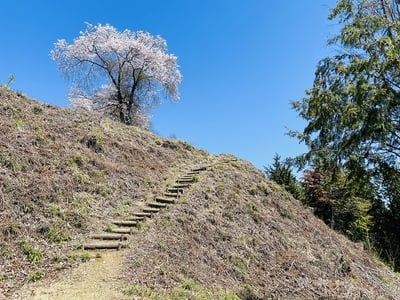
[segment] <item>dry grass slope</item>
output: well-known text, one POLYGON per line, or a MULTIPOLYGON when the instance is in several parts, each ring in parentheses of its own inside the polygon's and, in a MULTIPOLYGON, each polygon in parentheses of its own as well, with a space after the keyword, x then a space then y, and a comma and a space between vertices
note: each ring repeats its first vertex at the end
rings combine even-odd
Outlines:
POLYGON ((139 201, 146 199, 151 200, 175 180, 179 173, 200 165, 212 165, 198 176, 197 181, 175 204, 144 223, 130 239, 129 255, 124 260, 123 292, 130 299, 375 299, 400 299, 400 279, 368 253, 345 238, 333 232, 279 187, 265 179, 262 173, 245 161, 218 162, 232 157, 225 155, 216 157, 178 140, 161 138, 149 132, 114 122, 92 113, 84 113, 43 104, 5 89, 0 90, 0 294, 11 295, 29 280, 46 280, 85 260, 85 256, 73 251, 89 232, 97 232, 115 218, 128 215, 139 201))
MULTIPOLYGON (((187 201, 172 211, 158 217, 147 230, 134 237, 133 246, 127 272, 134 294, 153 295, 150 299, 178 299, 174 297, 174 291, 180 291, 186 282, 190 282, 209 292, 233 291, 243 299, 400 299, 400 281, 398 276, 391 272, 358 246, 332 231, 278 186, 268 181, 251 165, 242 161, 225 164, 218 164, 206 171, 186 197, 187 201)), ((186 297, 190 299, 190 289, 186 297)))
POLYGON ((36 278, 43 274, 51 275, 54 271, 74 265, 77 258, 71 251, 81 242, 87 232, 95 232, 109 224, 112 219, 129 214, 136 202, 149 198, 164 188, 163 184, 183 169, 191 169, 191 163, 198 164, 208 159, 208 153, 196 150, 185 142, 163 139, 149 132, 111 121, 98 115, 55 107, 29 99, 22 95, 0 88, 0 292, 10 293, 32 277, 36 278))

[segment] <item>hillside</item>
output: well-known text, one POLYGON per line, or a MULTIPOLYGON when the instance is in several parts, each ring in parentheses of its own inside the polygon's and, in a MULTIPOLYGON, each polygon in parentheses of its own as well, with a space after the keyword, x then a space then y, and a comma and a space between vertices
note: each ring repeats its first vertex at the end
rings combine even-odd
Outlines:
POLYGON ((22 285, 29 286, 31 281, 47 282, 61 280, 86 259, 86 253, 75 249, 84 242, 87 236, 109 226, 112 219, 129 216, 143 202, 152 200, 174 182, 182 174, 198 167, 206 166, 177 202, 142 223, 128 239, 128 248, 121 252, 123 270, 117 281, 127 299, 392 299, 400 299, 400 278, 385 267, 361 247, 332 231, 277 185, 269 181, 251 164, 228 155, 215 156, 176 139, 164 139, 152 133, 111 121, 96 114, 73 111, 44 104, 7 90, 0 90, 0 296, 17 299, 22 285))

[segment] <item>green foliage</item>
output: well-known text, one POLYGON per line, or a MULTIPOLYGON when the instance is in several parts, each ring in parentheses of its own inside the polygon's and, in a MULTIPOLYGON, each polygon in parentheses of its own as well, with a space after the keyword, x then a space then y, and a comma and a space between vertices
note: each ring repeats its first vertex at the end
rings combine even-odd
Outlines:
POLYGON ((400 271, 400 200, 400 181, 399 183, 400 171, 385 165, 381 171, 384 175, 381 181, 381 185, 383 188, 381 190, 383 200, 381 199, 375 199, 371 212, 374 221, 373 228, 372 245, 377 248, 380 255, 387 263, 397 271, 400 271))
POLYGON ((17 127, 21 127, 25 125, 25 123, 22 119, 18 118, 14 120, 15 124, 17 127))
POLYGON ((65 218, 65 214, 64 213, 58 204, 50 203, 48 207, 49 212, 47 213, 52 217, 57 217, 61 219, 63 219, 65 218))
POLYGON ((70 251, 72 252, 68 253, 68 258, 73 261, 79 261, 86 262, 90 260, 91 258, 90 253, 86 251, 70 251))
POLYGON ((40 129, 36 129, 35 134, 35 139, 37 143, 39 143, 44 142, 45 138, 45 134, 43 130, 39 128, 40 129))
POLYGON ((360 241, 364 242, 366 245, 370 245, 370 234, 373 224, 373 217, 369 214, 372 207, 372 201, 366 201, 357 197, 353 197, 351 202, 352 202, 354 208, 353 213, 353 219, 350 223, 348 227, 349 227, 346 231, 346 233, 352 240, 357 242, 360 241))
POLYGON ((27 257, 29 261, 33 263, 37 263, 41 261, 43 259, 44 253, 42 250, 38 249, 33 247, 25 241, 21 241, 20 244, 21 248, 23 252, 27 257))
POLYGON ((369 213, 372 206, 371 199, 367 197, 370 193, 369 186, 362 182, 358 182, 342 169, 334 172, 324 171, 307 170, 304 174, 304 184, 305 190, 303 202, 307 205, 313 207, 314 213, 332 228, 345 234, 350 237, 353 241, 369 243, 369 234, 373 224, 372 217, 369 213))
MULTIPOLYGON (((360 1, 360 7, 350 5, 352 1, 341 1, 331 15, 332 19, 338 17, 343 20, 343 29, 330 43, 339 44, 345 51, 335 56, 324 59, 318 65, 313 88, 307 91, 307 97, 300 101, 294 102, 293 106, 305 120, 309 122, 303 132, 296 135, 308 145, 311 151, 307 154, 314 156, 329 154, 331 159, 347 163, 354 157, 361 163, 379 162, 383 158, 399 157, 399 152, 396 146, 399 141, 396 133, 397 129, 399 104, 397 100, 398 86, 395 80, 398 76, 399 72, 397 65, 392 64, 400 58, 398 51, 399 38, 387 35, 390 31, 397 30, 395 23, 389 25, 385 15, 370 11, 367 6, 370 1, 360 1)), ((380 6, 379 0, 376 5, 380 6)))
POLYGON ((398 134, 400 117, 399 86, 400 70, 398 66, 400 59, 400 37, 399 6, 396 2, 375 0, 360 0, 356 1, 342 0, 332 11, 330 19, 338 19, 343 26, 339 34, 329 42, 343 49, 342 53, 321 60, 318 65, 313 87, 307 91, 307 97, 299 101, 293 102, 293 107, 308 123, 303 132, 290 132, 309 147, 309 151, 303 158, 303 164, 313 158, 330 158, 320 163, 336 162, 352 168, 356 166, 366 169, 370 169, 384 162, 391 162, 392 166, 400 157, 400 138, 398 134))
POLYGON ((57 253, 53 255, 55 256, 53 257, 54 261, 58 262, 62 261, 63 256, 61 255, 63 254, 57 253))
POLYGON ((40 270, 35 270, 37 271, 34 271, 28 274, 28 279, 31 281, 36 281, 40 279, 44 276, 44 272, 40 270))
POLYGON ((308 152, 296 158, 297 166, 304 167, 311 164, 315 176, 310 176, 307 199, 320 204, 320 216, 327 221, 327 214, 331 216, 331 225, 347 234, 354 240, 372 240, 374 245, 385 260, 392 262, 396 269, 400 270, 400 249, 400 239, 398 234, 400 227, 399 183, 400 157, 400 34, 400 2, 385 0, 339 0, 328 18, 336 21, 343 27, 328 43, 341 51, 320 61, 316 69, 313 87, 306 91, 306 97, 299 101, 292 102, 292 106, 307 123, 306 127, 300 132, 291 131, 290 135, 296 137, 308 147, 308 152), (371 199, 375 199, 376 203, 372 207, 371 199), (338 172, 344 172, 344 175, 336 176, 338 172), (318 183, 317 175, 323 176, 318 183))
POLYGON ((67 229, 66 222, 62 220, 58 220, 51 225, 47 234, 47 237, 49 241, 59 243, 65 242, 71 239, 71 237, 67 229))
POLYGON ((85 251, 81 253, 80 257, 82 262, 86 262, 90 260, 91 258, 90 253, 86 251, 85 251))
POLYGON ((273 158, 274 161, 272 166, 265 167, 265 173, 268 177, 270 179, 274 181, 278 184, 285 188, 285 190, 292 194, 296 199, 302 199, 302 190, 297 180, 293 174, 291 168, 289 161, 281 161, 281 157, 277 154, 273 158))
POLYGON ((110 232, 108 233, 112 232, 113 228, 115 228, 115 226, 111 224, 107 225, 107 227, 105 228, 105 232, 110 232))
POLYGON ((71 205, 71 207, 75 213, 80 215, 82 218, 86 218, 89 214, 89 209, 90 205, 93 201, 93 196, 90 194, 86 192, 77 192, 73 194, 73 199, 71 205))

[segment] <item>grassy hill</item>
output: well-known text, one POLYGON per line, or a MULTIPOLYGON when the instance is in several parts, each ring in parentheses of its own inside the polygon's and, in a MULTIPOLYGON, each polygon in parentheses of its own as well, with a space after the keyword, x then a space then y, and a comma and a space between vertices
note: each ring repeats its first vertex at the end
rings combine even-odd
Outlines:
POLYGON ((75 251, 89 234, 107 227, 114 218, 129 216, 142 201, 149 201, 162 192, 183 173, 200 166, 209 166, 196 177, 197 181, 184 194, 177 203, 143 223, 129 239, 128 253, 124 259, 124 294, 131 299, 336 299, 400 299, 400 278, 385 267, 361 247, 332 231, 277 185, 267 180, 262 173, 249 163, 226 155, 215 156, 176 139, 165 139, 146 131, 111 121, 99 115, 55 107, 29 99, 21 95, 0 87, 0 296, 12 297, 24 283, 61 276, 86 259, 85 253, 75 251))

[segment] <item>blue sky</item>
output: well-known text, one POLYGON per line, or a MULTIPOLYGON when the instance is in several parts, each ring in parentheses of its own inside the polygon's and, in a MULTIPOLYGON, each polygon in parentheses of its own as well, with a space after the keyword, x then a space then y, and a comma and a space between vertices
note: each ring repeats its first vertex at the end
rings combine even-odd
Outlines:
POLYGON ((336 0, 315 0, 289 1, 255 0, 242 1, 236 0, 153 0, 87 1, 14 0, 2 2, 0 14, 0 83, 6 83, 9 74, 16 76, 12 88, 22 92, 35 99, 60 106, 67 106, 68 83, 64 81, 54 62, 50 60, 49 53, 57 39, 65 38, 70 43, 85 27, 85 23, 108 23, 120 30, 126 29, 147 31, 154 35, 160 35, 167 40, 169 51, 177 56, 183 78, 180 89, 181 99, 177 104, 166 101, 153 112, 153 130, 164 137, 174 136, 215 154, 229 153, 250 161, 258 168, 271 164, 275 152, 284 157, 295 156, 305 151, 305 147, 286 135, 287 128, 301 130, 305 124, 290 107, 290 101, 303 99, 305 90, 311 87, 317 62, 331 52, 325 43, 334 33, 335 25, 326 19, 330 9, 335 5, 336 0))

